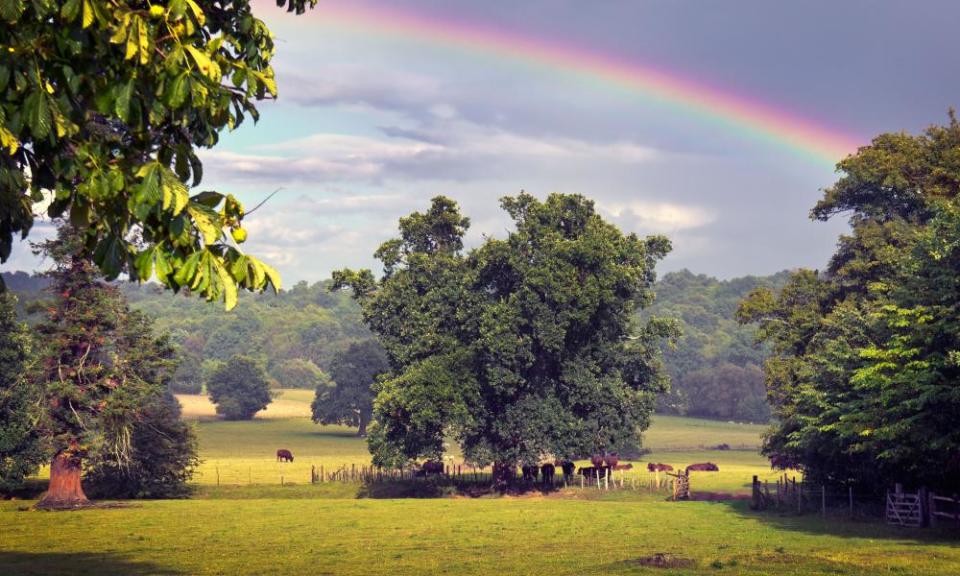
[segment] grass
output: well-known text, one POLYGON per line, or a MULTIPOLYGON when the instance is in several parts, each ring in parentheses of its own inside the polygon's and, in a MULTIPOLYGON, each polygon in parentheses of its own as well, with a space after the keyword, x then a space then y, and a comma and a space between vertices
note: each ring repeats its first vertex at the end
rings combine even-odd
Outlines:
MULTIPOLYGON (((292 414, 309 407, 310 391, 284 391, 279 399, 287 406, 248 422, 215 422, 199 398, 187 397, 185 412, 196 419, 203 463, 192 500, 135 502, 124 508, 58 513, 29 512, 29 502, 0 502, 0 574, 335 574, 340 575, 417 574, 735 574, 762 575, 880 574, 954 575, 960 572, 960 548, 945 533, 897 530, 878 523, 752 513, 743 501, 674 503, 644 491, 600 491, 576 487, 544 496, 412 499, 364 498, 357 484, 309 484, 309 465, 336 466, 370 461, 364 442, 348 428, 319 426, 292 414), (283 446, 297 455, 294 464, 276 464, 275 451, 283 446), (669 570, 648 565, 651 557, 676 562, 669 570)), ((751 475, 772 476, 764 459, 752 450, 710 451, 710 445, 757 446, 762 427, 659 416, 645 438, 653 452, 631 473, 645 481, 651 476, 643 467, 648 459, 680 466, 696 461, 712 461, 720 465, 720 473, 693 473, 693 490, 747 493, 751 475)))
POLYGON ((915 541, 916 532, 896 531, 881 525, 829 524, 815 517, 765 519, 748 512, 741 503, 608 502, 557 498, 529 498, 406 500, 291 499, 155 501, 129 508, 61 513, 20 512, 15 503, 0 503, 0 563, 8 574, 158 574, 327 574, 350 575, 405 574, 663 574, 662 570, 637 565, 638 559, 662 552, 692 562, 688 568, 667 571, 668 575, 708 573, 765 575, 878 574, 955 575, 960 567, 960 548, 945 540, 915 541))

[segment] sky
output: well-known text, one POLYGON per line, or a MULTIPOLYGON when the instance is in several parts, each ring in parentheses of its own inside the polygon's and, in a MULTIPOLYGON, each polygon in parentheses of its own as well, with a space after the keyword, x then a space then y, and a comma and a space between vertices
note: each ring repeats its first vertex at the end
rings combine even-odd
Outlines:
MULTIPOLYGON (((917 131, 947 119, 947 108, 960 104, 960 40, 954 29, 960 18, 960 2, 944 1, 597 0, 484 0, 321 0, 314 10, 297 17, 266 1, 254 0, 254 11, 276 34, 279 100, 261 104, 261 122, 245 124, 202 153, 206 173, 201 188, 233 193, 251 207, 279 188, 279 192, 246 220, 250 238, 244 248, 279 269, 286 284, 324 279, 336 268, 377 267, 372 255, 381 242, 395 235, 398 218, 428 206, 431 197, 442 194, 456 199, 472 222, 467 246, 510 230, 498 200, 524 190, 542 198, 551 192, 578 193, 594 199, 599 212, 626 232, 668 235, 675 248, 657 269, 664 272, 683 268, 724 278, 803 267, 823 268, 845 226, 842 218, 826 223, 810 221, 807 212, 836 177, 835 162, 884 131, 917 131)), ((26 243, 19 245, 5 271, 38 267, 26 243)), ((34 239, 50 228, 41 224, 34 239)))

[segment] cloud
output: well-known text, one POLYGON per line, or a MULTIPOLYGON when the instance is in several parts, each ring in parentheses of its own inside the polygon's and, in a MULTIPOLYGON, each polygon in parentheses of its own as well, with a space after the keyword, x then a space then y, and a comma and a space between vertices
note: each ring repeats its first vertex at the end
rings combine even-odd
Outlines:
POLYGON ((686 205, 664 202, 654 202, 635 200, 627 203, 598 201, 598 208, 616 222, 632 224, 628 228, 637 228, 649 230, 655 232, 673 232, 701 227, 714 221, 716 216, 703 207, 695 205, 686 205))
POLYGON ((659 151, 631 141, 597 142, 547 135, 537 136, 521 134, 496 127, 485 126, 461 119, 447 119, 431 125, 412 128, 384 126, 379 137, 323 133, 252 148, 244 154, 220 149, 205 152, 202 157, 208 172, 218 181, 244 182, 259 181, 276 185, 313 183, 350 182, 380 183, 384 180, 481 180, 496 177, 569 169, 576 166, 580 171, 614 165, 637 165, 659 160, 664 156, 659 151))

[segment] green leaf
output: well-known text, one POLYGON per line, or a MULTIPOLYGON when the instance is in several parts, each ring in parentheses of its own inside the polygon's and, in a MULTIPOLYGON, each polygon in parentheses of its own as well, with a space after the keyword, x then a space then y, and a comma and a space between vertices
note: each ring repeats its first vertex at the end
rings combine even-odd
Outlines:
POLYGON ((100 268, 108 280, 115 279, 122 271, 127 258, 126 247, 126 243, 120 238, 110 235, 100 241, 94 253, 94 260, 100 268))
POLYGON ((198 251, 190 255, 190 256, 176 272, 174 275, 174 280, 178 285, 183 286, 187 285, 196 275, 199 262, 202 253, 198 251))
POLYGON ((60 15, 65 21, 70 22, 74 21, 80 13, 81 4, 81 0, 67 0, 61 9, 60 15))
POLYGON ((135 259, 135 267, 139 280, 144 281, 150 280, 149 279, 152 274, 153 270, 154 255, 157 251, 156 247, 140 252, 135 259))
POLYGON ((198 203, 192 202, 187 205, 187 211, 193 220, 197 228, 202 234, 205 244, 210 245, 216 242, 220 237, 222 233, 222 228, 219 216, 216 212, 198 203))
POLYGON ((114 111, 118 118, 124 121, 125 123, 128 122, 130 107, 130 102, 133 90, 133 79, 131 78, 128 82, 122 85, 118 86, 117 91, 116 98, 114 102, 114 111))
POLYGON ((29 126, 33 135, 37 139, 42 139, 49 135, 52 125, 52 117, 45 93, 35 89, 26 99, 24 103, 28 126, 29 126))

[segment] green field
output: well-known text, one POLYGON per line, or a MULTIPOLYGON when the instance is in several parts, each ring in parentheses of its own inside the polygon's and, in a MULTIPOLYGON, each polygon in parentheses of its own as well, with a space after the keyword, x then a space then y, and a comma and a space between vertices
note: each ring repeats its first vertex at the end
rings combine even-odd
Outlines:
MULTIPOLYGON (((122 508, 53 513, 29 511, 30 502, 0 501, 0 574, 476 574, 883 574, 954 575, 960 572, 960 550, 954 533, 898 530, 877 523, 814 515, 801 516, 752 513, 744 501, 674 503, 646 491, 601 491, 574 487, 547 495, 390 499, 370 498, 355 484, 309 485, 309 465, 337 466, 370 461, 363 441, 346 428, 322 427, 295 415, 297 404, 309 404, 309 394, 296 391, 281 395, 285 409, 249 422, 220 422, 195 412, 203 461, 192 500, 133 502, 122 508), (677 566, 667 569, 644 566, 641 559, 664 553, 677 566), (281 446, 295 453, 295 464, 276 464, 273 454, 281 446)), ((647 482, 646 459, 678 465, 709 460, 720 465, 720 473, 693 474, 693 490, 747 494, 751 475, 773 476, 755 450, 712 451, 702 448, 726 442, 733 447, 758 446, 761 427, 660 416, 646 435, 646 445, 654 451, 632 471, 638 482, 647 482)))

